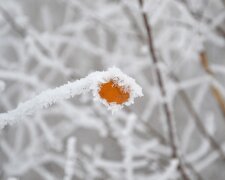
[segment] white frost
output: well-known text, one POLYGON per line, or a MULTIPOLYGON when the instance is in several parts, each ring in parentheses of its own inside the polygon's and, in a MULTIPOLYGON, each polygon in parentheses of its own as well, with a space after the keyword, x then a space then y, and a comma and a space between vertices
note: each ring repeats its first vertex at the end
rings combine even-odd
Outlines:
POLYGON ((11 125, 17 121, 24 119, 25 116, 28 116, 33 114, 37 111, 41 109, 47 108, 53 104, 60 101, 74 97, 75 95, 79 95, 87 92, 92 91, 94 96, 94 99, 101 102, 107 106, 110 110, 114 111, 120 109, 125 105, 129 105, 134 102, 134 98, 138 97, 143 96, 142 92, 142 88, 136 84, 135 80, 129 77, 123 73, 117 68, 111 68, 107 70, 109 71, 95 72, 92 73, 86 77, 79 80, 73 82, 69 82, 69 83, 54 89, 47 90, 38 95, 30 100, 20 104, 16 109, 12 110, 7 113, 0 114, 0 128, 2 128, 7 124, 11 125), (129 91, 130 95, 128 101, 121 105, 119 105, 112 103, 109 104, 103 99, 98 94, 101 83, 107 82, 112 79, 117 82, 119 86, 123 86, 125 91, 129 91))
POLYGON ((121 72, 118 68, 112 67, 114 68, 109 68, 108 71, 106 71, 102 73, 94 74, 96 78, 94 79, 96 79, 93 83, 91 87, 94 97, 95 97, 94 100, 99 101, 108 107, 108 109, 114 112, 120 109, 125 105, 129 106, 130 105, 134 103, 134 99, 137 97, 139 97, 143 96, 142 89, 135 81, 134 79, 121 72), (109 103, 104 99, 101 98, 99 94, 100 85, 103 83, 110 82, 108 81, 113 80, 113 82, 116 82, 119 86, 123 87, 125 92, 129 92, 130 95, 128 101, 120 105, 115 103, 109 103))
POLYGON ((65 168, 64 170, 65 172, 64 180, 72 180, 75 173, 75 172, 76 166, 75 168, 76 162, 76 154, 75 150, 76 144, 76 139, 74 137, 70 137, 67 141, 67 158, 65 168))

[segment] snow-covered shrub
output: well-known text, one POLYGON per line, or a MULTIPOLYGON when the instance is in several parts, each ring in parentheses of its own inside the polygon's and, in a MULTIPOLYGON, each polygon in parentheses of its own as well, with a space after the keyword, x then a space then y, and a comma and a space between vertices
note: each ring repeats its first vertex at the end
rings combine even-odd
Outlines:
POLYGON ((158 180, 187 179, 224 179, 225 156, 224 132, 225 126, 225 83, 224 79, 225 71, 225 9, 223 0, 32 0, 0 0, 0 7, 0 135, 0 180, 16 179, 21 180, 73 180, 158 180), (144 96, 133 101, 135 97, 142 96, 142 89, 144 96), (106 109, 113 110, 113 114, 106 109))

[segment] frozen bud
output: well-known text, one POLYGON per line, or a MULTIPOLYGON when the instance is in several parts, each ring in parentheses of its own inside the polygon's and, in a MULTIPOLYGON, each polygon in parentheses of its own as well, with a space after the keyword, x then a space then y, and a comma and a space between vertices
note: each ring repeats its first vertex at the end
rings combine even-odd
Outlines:
POLYGON ((93 92, 95 99, 101 102, 108 107, 109 110, 115 111, 122 108, 125 105, 129 105, 133 103, 135 98, 143 96, 142 89, 135 81, 134 79, 121 72, 118 68, 111 68, 106 71, 100 74, 98 78, 97 79, 96 77, 97 81, 92 87, 93 87, 93 92))

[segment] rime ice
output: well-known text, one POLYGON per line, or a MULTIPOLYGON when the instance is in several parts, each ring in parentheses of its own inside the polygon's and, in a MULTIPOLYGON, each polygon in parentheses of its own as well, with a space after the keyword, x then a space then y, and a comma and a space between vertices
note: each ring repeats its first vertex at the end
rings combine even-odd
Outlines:
MULTIPOLYGON (((87 92, 92 91, 94 96, 94 99, 99 101, 106 105, 110 110, 115 111, 122 108, 124 104, 125 105, 129 105, 134 102, 134 98, 142 96, 142 90, 140 86, 136 84, 135 80, 129 77, 116 68, 111 68, 107 71, 97 72, 92 73, 86 77, 79 80, 73 82, 69 82, 69 83, 54 89, 47 90, 38 95, 32 99, 20 104, 16 109, 12 110, 7 113, 0 114, 0 127, 3 127, 8 124, 12 124, 17 121, 22 119, 29 115, 33 114, 37 111, 48 107, 57 102, 74 97, 75 95, 79 95, 87 92), (130 94, 126 97, 125 101, 118 104, 113 102, 108 102, 100 96, 99 92, 102 84, 112 80, 115 83, 120 87, 123 87, 123 91, 124 91, 130 94)), ((114 99, 118 99, 117 94, 114 93, 114 99)))
POLYGON ((94 96, 96 101, 100 101, 101 102, 109 108, 113 112, 117 110, 122 108, 125 105, 129 106, 130 105, 134 103, 134 98, 143 96, 142 89, 135 81, 135 80, 123 73, 117 68, 114 67, 109 69, 103 73, 96 76, 96 80, 92 87, 94 96), (124 97, 114 97, 116 98, 110 97, 107 102, 107 99, 101 97, 101 88, 103 84, 111 82, 112 81, 118 88, 116 93, 115 91, 117 90, 108 90, 112 92, 107 92, 113 94, 117 96, 119 95, 124 97))

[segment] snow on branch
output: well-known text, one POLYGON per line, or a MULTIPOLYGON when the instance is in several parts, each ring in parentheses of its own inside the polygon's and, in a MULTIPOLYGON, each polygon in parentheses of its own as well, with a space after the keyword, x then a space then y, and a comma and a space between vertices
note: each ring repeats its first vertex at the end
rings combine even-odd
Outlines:
POLYGON ((76 159, 76 151, 75 153, 76 139, 74 137, 70 137, 67 141, 67 159, 65 167, 65 173, 64 180, 72 180, 75 173, 74 170, 75 172, 76 166, 75 168, 76 162, 75 163, 76 159))
POLYGON ((72 98, 77 95, 78 95, 92 91, 94 98, 94 100, 99 101, 108 107, 113 112, 121 108, 125 105, 130 105, 134 102, 134 98, 138 97, 143 96, 142 92, 142 88, 135 82, 135 80, 121 72, 118 68, 109 68, 107 71, 97 72, 92 73, 86 77, 67 84, 61 86, 54 89, 47 90, 43 92, 35 97, 25 102, 20 104, 17 108, 6 113, 0 114, 0 128, 2 128, 8 124, 11 125, 17 121, 21 120, 26 116, 32 115, 37 111, 41 109, 47 108, 53 104, 62 100, 72 98))

